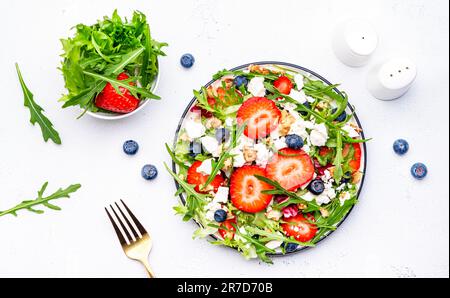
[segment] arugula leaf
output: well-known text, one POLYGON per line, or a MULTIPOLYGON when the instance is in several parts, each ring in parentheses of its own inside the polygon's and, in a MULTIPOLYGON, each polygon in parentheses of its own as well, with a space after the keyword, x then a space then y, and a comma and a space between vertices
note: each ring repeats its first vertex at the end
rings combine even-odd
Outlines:
POLYGON ((4 211, 0 211, 0 217, 4 216, 8 214, 15 216, 17 216, 17 212, 20 210, 27 210, 34 213, 41 214, 45 212, 39 209, 35 209, 35 206, 41 205, 53 210, 59 211, 61 208, 53 204, 49 203, 50 201, 62 198, 69 198, 71 193, 76 192, 82 185, 78 184, 71 185, 65 189, 60 188, 54 193, 44 198, 44 193, 48 185, 46 181, 38 192, 38 197, 34 200, 26 200, 16 206, 4 211))
POLYGON ((246 230, 251 233, 255 235, 264 236, 267 241, 271 241, 273 240, 278 241, 282 241, 287 243, 291 243, 298 244, 304 246, 310 246, 308 247, 316 246, 312 243, 308 242, 302 242, 295 240, 296 239, 286 237, 280 234, 271 232, 256 228, 257 227, 246 227, 246 230))
POLYGON ((166 145, 166 149, 169 154, 174 162, 179 166, 184 169, 188 169, 189 167, 182 162, 176 157, 174 153, 170 148, 168 144, 166 142, 165 147, 166 145))
POLYGON ((342 136, 338 131, 336 139, 337 143, 336 148, 336 155, 333 164, 335 167, 334 174, 334 178, 336 182, 336 183, 340 184, 340 182, 344 174, 342 167, 343 159, 343 149, 342 136))
POLYGON ((319 231, 316 235, 312 242, 312 243, 316 243, 325 235, 330 231, 335 230, 337 226, 348 213, 354 205, 358 202, 355 195, 353 195, 351 200, 346 201, 343 206, 340 205, 340 201, 338 200, 333 201, 327 209, 330 214, 327 218, 320 216, 316 216, 316 224, 321 227, 319 231))
POLYGON ((144 97, 151 99, 160 99, 160 97, 156 95, 155 95, 146 89, 138 87, 128 84, 131 80, 120 80, 114 79, 98 74, 92 73, 84 70, 84 74, 111 84, 116 90, 116 91, 120 92, 119 87, 125 88, 133 94, 136 98, 138 94, 144 97))
POLYGON ((174 179, 175 179, 186 194, 186 202, 185 206, 179 206, 174 208, 177 213, 184 215, 183 221, 189 221, 190 219, 195 218, 202 224, 204 224, 201 219, 198 212, 202 209, 201 206, 205 205, 207 196, 196 192, 193 186, 189 184, 182 179, 170 169, 166 163, 164 163, 165 168, 174 179))
MULTIPOLYGON (((275 189, 264 191, 262 192, 266 194, 277 195, 284 195, 290 198, 289 205, 295 203, 297 204, 300 203, 307 205, 309 207, 304 211, 307 212, 316 211, 320 209, 320 206, 318 205, 314 202, 313 201, 309 202, 301 198, 300 196, 293 192, 289 191, 282 187, 279 183, 268 178, 263 176, 255 175, 256 178, 272 186, 275 189)), ((282 206, 284 206, 284 202, 282 206)))
POLYGON ((21 72, 17 63, 15 64, 17 73, 24 96, 24 106, 30 110, 30 121, 34 126, 37 122, 40 127, 44 141, 47 142, 49 138, 56 144, 61 144, 61 139, 58 132, 53 128, 53 125, 49 119, 43 114, 44 110, 33 100, 33 95, 26 85, 23 79, 21 72))

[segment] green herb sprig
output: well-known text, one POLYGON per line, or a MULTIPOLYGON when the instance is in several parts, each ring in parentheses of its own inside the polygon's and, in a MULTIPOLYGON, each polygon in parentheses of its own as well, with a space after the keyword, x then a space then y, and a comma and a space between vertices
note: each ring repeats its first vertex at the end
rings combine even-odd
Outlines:
POLYGON ((63 198, 69 198, 71 194, 77 191, 81 186, 80 184, 71 185, 65 189, 60 188, 52 194, 48 196, 44 197, 44 193, 48 185, 46 181, 38 192, 38 197, 34 200, 26 200, 22 202, 16 206, 4 211, 0 211, 0 217, 7 215, 17 216, 17 212, 21 210, 27 210, 34 213, 41 214, 45 212, 39 209, 35 209, 36 206, 43 206, 53 210, 59 211, 61 208, 49 202, 51 201, 63 198))
POLYGON ((52 122, 43 114, 44 110, 36 102, 32 93, 28 88, 25 83, 18 65, 17 62, 15 65, 20 84, 23 92, 24 98, 24 106, 28 108, 30 112, 30 122, 34 125, 37 123, 40 127, 44 141, 46 142, 50 139, 56 144, 61 145, 61 139, 58 132, 54 128, 52 122))

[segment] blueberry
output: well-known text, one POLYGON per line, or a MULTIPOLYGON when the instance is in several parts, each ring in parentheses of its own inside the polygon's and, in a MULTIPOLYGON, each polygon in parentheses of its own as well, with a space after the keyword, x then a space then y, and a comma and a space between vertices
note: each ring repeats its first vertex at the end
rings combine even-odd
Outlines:
POLYGON ((409 150, 409 143, 405 140, 401 139, 394 141, 393 147, 394 151, 399 155, 403 155, 407 153, 409 150))
POLYGON ((127 140, 123 145, 123 151, 128 155, 135 155, 137 152, 139 148, 139 146, 137 142, 132 140, 127 140))
POLYGON ((285 141, 288 147, 292 149, 299 150, 304 146, 304 142, 303 139, 299 136, 295 134, 291 134, 286 136, 285 141))
POLYGON ((344 176, 341 181, 343 184, 348 183, 350 183, 352 180, 352 172, 346 172, 344 175, 344 176))
MULTIPOLYGON (((303 105, 304 106, 309 109, 313 108, 312 107, 310 102, 307 102, 303 103, 303 105)), ((298 112, 303 116, 307 116, 309 114, 306 112, 302 111, 298 112)))
POLYGON ((181 57, 180 61, 181 65, 185 68, 190 68, 194 65, 195 61, 195 59, 192 54, 185 54, 181 57))
POLYGON ((216 211, 215 210, 214 217, 215 221, 219 223, 221 223, 225 221, 226 221, 227 217, 227 212, 225 210, 221 209, 220 209, 216 211))
POLYGON ((145 165, 142 169, 141 174, 144 179, 148 180, 152 180, 156 178, 158 174, 158 171, 156 167, 152 165, 145 165))
MULTIPOLYGON (((335 120, 339 122, 341 122, 345 121, 347 117, 347 114, 344 110, 335 120)), ((332 114, 335 114, 337 112, 337 108, 335 108, 332 110, 332 114)))
POLYGON ((248 83, 248 79, 246 77, 242 76, 238 76, 234 79, 234 83, 237 89, 238 87, 238 89, 242 86, 247 87, 248 83))
POLYGON ((230 131, 225 128, 218 128, 217 130, 216 128, 215 136, 218 142, 221 143, 227 142, 230 136, 230 131))
POLYGON ((197 155, 202 154, 203 150, 202 149, 202 144, 198 142, 194 141, 190 143, 189 148, 189 156, 193 158, 195 158, 197 155))
POLYGON ((420 180, 424 179, 427 175, 428 174, 428 170, 426 166, 422 163, 417 163, 412 166, 411 171, 412 176, 417 179, 420 180))
POLYGON ((284 243, 283 245, 285 249, 286 252, 289 253, 296 251, 299 246, 298 244, 292 243, 284 243))
POLYGON ((308 189, 309 191, 315 195, 319 195, 323 193, 325 189, 325 187, 324 182, 320 179, 315 179, 309 184, 308 189))

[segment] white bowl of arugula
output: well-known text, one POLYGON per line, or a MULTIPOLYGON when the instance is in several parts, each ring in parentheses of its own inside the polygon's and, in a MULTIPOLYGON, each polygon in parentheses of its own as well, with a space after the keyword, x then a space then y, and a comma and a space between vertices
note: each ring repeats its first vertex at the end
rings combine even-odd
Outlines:
POLYGON ((80 117, 87 113, 93 117, 108 120, 115 120, 131 116, 141 110, 151 100, 157 100, 161 98, 154 94, 158 84, 160 73, 158 57, 166 55, 162 50, 167 44, 156 41, 151 37, 150 28, 145 15, 135 10, 131 19, 122 19, 115 10, 111 18, 105 17, 93 25, 88 26, 83 24, 75 26, 76 33, 73 37, 61 40, 64 52, 61 70, 63 74, 66 88, 68 92, 59 100, 64 102, 63 107, 79 106, 82 110, 80 117))
POLYGON ((213 244, 227 246, 238 250, 247 259, 257 258, 270 264, 272 255, 284 255, 300 251, 314 246, 336 230, 347 217, 357 202, 363 184, 366 165, 366 140, 359 121, 345 93, 319 75, 303 67, 281 62, 260 62, 222 71, 213 76, 213 80, 199 91, 194 91, 195 97, 188 106, 178 127, 173 148, 166 147, 173 160, 172 168, 166 167, 175 180, 181 202, 174 210, 186 221, 193 219, 201 226, 194 234, 195 238, 211 235, 214 239, 213 244))

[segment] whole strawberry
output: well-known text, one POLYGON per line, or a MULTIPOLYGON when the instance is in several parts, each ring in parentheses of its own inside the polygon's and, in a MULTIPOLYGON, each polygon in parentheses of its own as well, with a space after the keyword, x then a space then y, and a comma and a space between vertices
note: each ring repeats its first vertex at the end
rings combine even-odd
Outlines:
MULTIPOLYGON (((136 110, 139 105, 140 100, 132 95, 128 90, 123 87, 118 87, 121 93, 120 95, 109 82, 102 91, 97 97, 95 101, 95 105, 100 108, 112 112, 125 114, 136 110)), ((130 77, 125 73, 120 73, 116 80, 126 80, 130 77)), ((130 83, 131 86, 133 83, 130 83)))

